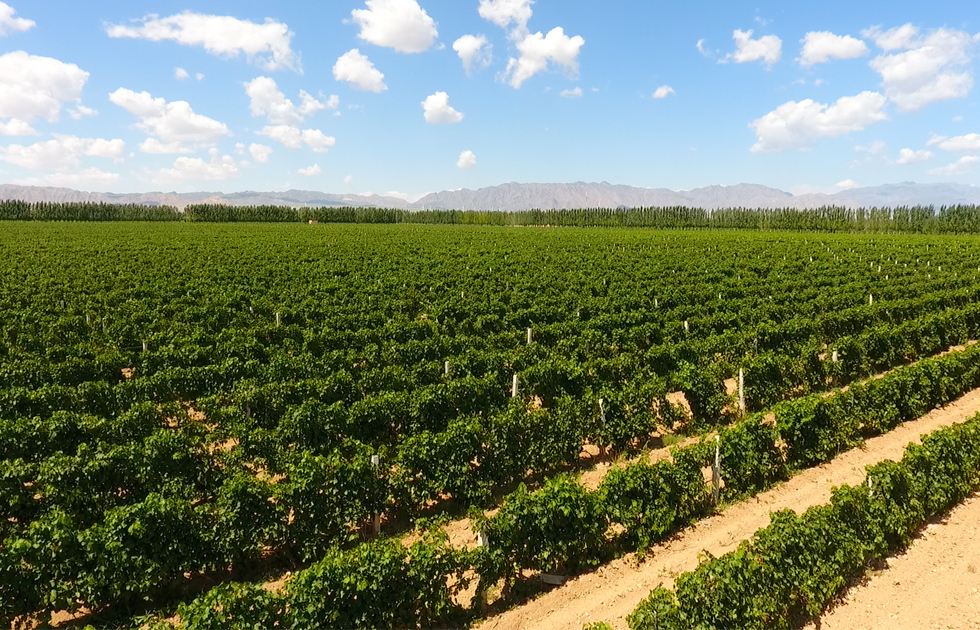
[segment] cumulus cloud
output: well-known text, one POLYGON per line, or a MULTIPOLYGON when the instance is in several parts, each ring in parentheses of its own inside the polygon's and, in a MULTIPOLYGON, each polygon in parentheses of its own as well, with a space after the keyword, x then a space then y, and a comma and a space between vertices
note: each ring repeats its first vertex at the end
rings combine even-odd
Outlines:
POLYGON ((366 0, 367 8, 352 11, 353 21, 360 26, 359 38, 375 45, 391 48, 401 53, 420 53, 429 49, 438 35, 437 26, 434 20, 421 8, 416 0, 366 0))
POLYGON ((180 142, 173 142, 165 144, 153 137, 147 139, 139 145, 140 152, 150 154, 172 154, 193 153, 193 149, 187 147, 180 142))
POLYGON ((189 79, 190 75, 184 68, 178 67, 175 70, 174 75, 177 80, 184 80, 189 79))
POLYGON ((156 15, 150 15, 135 21, 135 25, 105 25, 108 37, 142 39, 158 42, 167 40, 190 46, 200 46, 213 55, 229 58, 244 56, 251 62, 269 71, 286 70, 301 71, 299 56, 291 49, 292 33, 286 24, 270 19, 260 24, 227 16, 205 15, 188 11, 181 14, 163 18, 156 15))
POLYGON ((220 152, 213 148, 210 152, 210 162, 199 158, 181 157, 176 159, 172 169, 164 169, 157 172, 152 180, 156 183, 180 183, 188 180, 205 181, 219 181, 238 177, 240 173, 238 166, 234 158, 228 155, 221 156, 220 152))
POLYGON ((585 41, 581 36, 568 37, 561 27, 556 27, 545 36, 540 32, 525 35, 517 44, 517 48, 520 53, 520 58, 511 58, 505 71, 503 77, 514 89, 519 89, 526 80, 547 69, 550 62, 564 68, 569 75, 576 75, 578 71, 578 56, 585 41))
POLYGON ((842 36, 826 31, 808 32, 802 41, 803 47, 799 61, 800 65, 807 67, 834 59, 842 60, 858 58, 869 54, 869 50, 864 41, 850 36, 842 36))
POLYGON ((297 127, 286 125, 278 125, 264 127, 258 134, 278 141, 288 148, 293 149, 300 149, 304 144, 317 153, 326 153, 328 149, 336 144, 335 138, 327 136, 317 129, 311 129, 301 130, 297 127))
POLYGON ((466 150, 461 153, 456 166, 461 169, 471 169, 477 165, 476 156, 472 151, 466 150))
POLYGON ((920 150, 916 151, 909 148, 904 148, 900 150, 899 158, 895 163, 899 165, 905 165, 927 161, 933 157, 933 153, 927 150, 920 150))
POLYGON ((65 187, 79 189, 105 191, 121 179, 120 174, 105 172, 93 166, 76 172, 62 172, 48 174, 38 178, 29 178, 14 181, 14 184, 32 186, 46 186, 65 187))
POLYGON ((269 157, 273 151, 271 147, 255 143, 251 143, 248 148, 250 154, 256 163, 266 163, 269 161, 269 157))
POLYGON ((781 59, 782 43, 780 38, 774 35, 763 36, 758 39, 752 40, 753 30, 746 31, 737 30, 733 31, 733 39, 736 44, 736 50, 720 60, 723 64, 731 60, 737 63, 746 63, 763 60, 769 69, 781 59))
POLYGON ((436 92, 425 99, 421 104, 424 111, 424 117, 427 122, 431 124, 453 124, 461 122, 465 116, 450 106, 449 105, 449 95, 445 92, 436 92))
POLYGON ((379 93, 388 89, 384 82, 384 74, 380 72, 368 58, 360 53, 359 49, 355 48, 340 56, 333 68, 334 77, 338 81, 345 81, 357 89, 379 93))
POLYGON ((0 135, 7 136, 34 136, 39 134, 29 123, 16 119, 13 119, 6 123, 0 122, 0 135))
POLYGON ((64 171, 79 166, 82 157, 97 157, 118 160, 125 158, 125 143, 119 139, 108 140, 104 139, 81 138, 68 135, 53 134, 53 139, 27 146, 15 144, 0 148, 0 159, 14 165, 33 170, 55 170, 64 171))
POLYGON ((4 2, 0 2, 0 36, 5 36, 11 33, 18 32, 25 32, 37 25, 33 20, 15 17, 16 11, 4 2))
POLYGON ((929 174, 936 176, 953 176, 966 174, 971 171, 974 165, 980 162, 980 157, 972 155, 968 156, 964 156, 955 162, 942 167, 930 170, 929 174))
POLYGON ((920 30, 912 24, 908 23, 902 26, 890 29, 886 31, 879 26, 875 26, 864 30, 861 33, 863 37, 873 40, 878 47, 883 50, 888 51, 911 47, 912 42, 918 37, 920 30))
POLYGON ((318 164, 315 164, 309 167, 299 169, 299 174, 309 177, 318 176, 322 174, 322 171, 318 164))
POLYGON ((505 29, 514 24, 516 33, 522 34, 526 33, 527 25, 533 13, 531 6, 534 0, 481 0, 478 11, 481 17, 505 29))
POLYGON ((887 100, 879 93, 867 91, 855 96, 842 98, 832 105, 818 103, 808 99, 798 102, 791 101, 750 124, 759 139, 752 148, 751 152, 776 152, 788 149, 811 147, 821 137, 834 137, 862 130, 868 126, 887 119, 883 109, 887 100))
POLYGON ((267 77, 260 77, 244 84, 246 92, 250 99, 250 110, 253 116, 266 116, 270 123, 277 124, 298 125, 307 117, 327 108, 334 109, 339 105, 339 97, 333 96, 328 100, 322 101, 318 100, 303 90, 299 92, 300 104, 296 105, 279 90, 275 81, 267 77))
POLYGON ((155 98, 146 91, 138 93, 125 88, 120 88, 109 95, 110 101, 128 111, 141 120, 136 127, 165 144, 190 142, 205 145, 210 145, 231 134, 225 124, 194 112, 189 103, 182 101, 167 102, 162 98, 155 98))
POLYGON ((963 31, 941 28, 933 31, 923 38, 919 36, 919 31, 909 23, 902 27, 884 32, 869 30, 866 36, 871 36, 882 49, 888 51, 905 50, 877 56, 870 63, 871 68, 881 75, 885 95, 903 111, 917 111, 935 101, 966 97, 973 88, 973 77, 968 67, 978 38, 963 31))
POLYGON ((344 181, 345 185, 351 185, 353 181, 353 175, 349 175, 344 178, 344 181))
POLYGON ((51 123, 58 122, 63 104, 72 101, 79 102, 83 88, 89 77, 89 73, 82 70, 76 65, 64 63, 56 59, 30 55, 22 51, 15 51, 0 56, 0 119, 7 119, 14 129, 25 130, 24 126, 41 117, 51 123))
POLYGON ((955 152, 980 152, 980 134, 973 133, 953 137, 939 136, 933 136, 928 143, 929 146, 937 146, 943 150, 955 152))
POLYGON ((78 103, 69 111, 69 115, 75 120, 80 120, 86 117, 93 117, 98 115, 98 112, 94 109, 90 108, 78 103))
POLYGON ((655 99, 662 99, 668 96, 676 93, 674 89, 667 85, 660 86, 653 94, 652 97, 655 99))
POLYGON ((851 179, 847 179, 839 182, 835 185, 837 188, 848 189, 854 188, 858 186, 856 182, 851 179))
POLYGON ((466 74, 470 75, 473 68, 487 68, 492 61, 492 46, 485 36, 464 35, 455 41, 452 47, 457 53, 463 64, 466 74))
POLYGON ((566 98, 580 98, 584 95, 581 87, 575 87, 577 88, 563 90, 560 94, 561 97, 566 98))

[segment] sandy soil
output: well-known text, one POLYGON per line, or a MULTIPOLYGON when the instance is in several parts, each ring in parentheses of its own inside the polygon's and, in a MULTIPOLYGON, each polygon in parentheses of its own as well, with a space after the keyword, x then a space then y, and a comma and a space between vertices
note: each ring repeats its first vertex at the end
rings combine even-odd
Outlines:
POLYGON ((752 499, 730 506, 722 512, 682 531, 678 536, 651 549, 643 563, 632 554, 607 564, 591 573, 580 576, 528 603, 492 617, 478 627, 484 629, 579 628, 585 623, 603 620, 620 629, 627 628, 626 617, 651 590, 661 584, 670 587, 678 574, 697 568, 700 553, 705 550, 717 556, 729 552, 759 529, 768 526, 770 512, 787 508, 801 512, 812 506, 829 502, 831 490, 835 485, 863 483, 866 466, 888 459, 900 459, 906 445, 937 429, 964 421, 980 411, 980 390, 974 390, 945 408, 936 410, 917 420, 904 424, 886 435, 869 440, 864 447, 844 453, 829 463, 803 472, 787 482, 752 499))
MULTIPOLYGON (((905 554, 888 559, 887 567, 873 573, 866 582, 850 590, 844 599, 823 616, 819 625, 820 630, 885 630, 980 629, 980 545, 976 539, 980 529, 980 495, 975 495, 951 512, 943 522, 929 524, 905 554)), ((812 624, 806 629, 813 630, 819 626, 812 624)))

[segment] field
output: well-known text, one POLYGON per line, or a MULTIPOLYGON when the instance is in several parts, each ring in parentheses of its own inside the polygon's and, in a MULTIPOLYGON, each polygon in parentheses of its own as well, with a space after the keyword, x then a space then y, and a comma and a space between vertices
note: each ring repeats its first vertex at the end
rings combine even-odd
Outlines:
MULTIPOLYGON (((980 306, 980 242, 975 237, 418 225, 365 225, 3 222, 0 236, 0 613, 14 626, 60 622, 202 628, 237 626, 436 627, 470 624, 515 610, 541 591, 540 577, 582 575, 633 552, 650 550, 700 519, 806 473, 980 388, 980 306), (722 462, 721 506, 714 506, 705 473, 715 456, 715 434, 722 462), (580 483, 579 472, 602 470, 592 485, 580 483), (743 409, 734 384, 744 376, 743 409)), ((890 489, 868 492, 863 469, 836 482, 856 483, 845 504, 881 541, 835 555, 837 577, 859 574, 869 562, 908 545, 926 520, 954 506, 978 486, 980 421, 929 425, 944 432, 891 468, 881 463, 868 473, 890 489), (875 517, 888 513, 888 526, 878 532, 875 517)), ((762 610, 744 597, 745 615, 765 627, 814 615, 847 585, 829 579, 801 596, 759 588, 762 595, 786 602, 787 610, 762 610)), ((658 590, 629 623, 650 628, 649 609, 669 620, 679 605, 658 590)), ((677 582, 681 609, 709 591, 703 566, 677 582)), ((837 530, 837 504, 816 516, 829 540, 851 540, 837 530)), ((786 524, 783 533, 817 527, 805 516, 786 524)))

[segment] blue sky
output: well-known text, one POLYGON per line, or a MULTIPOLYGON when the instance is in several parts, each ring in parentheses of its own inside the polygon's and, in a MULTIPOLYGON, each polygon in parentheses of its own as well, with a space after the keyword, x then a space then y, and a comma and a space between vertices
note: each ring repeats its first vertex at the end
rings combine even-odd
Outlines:
POLYGON ((324 2, 126 1, 3 0, 0 4, 0 183, 55 185, 98 191, 301 189, 406 194, 503 183, 597 181, 676 189, 749 181, 799 193, 907 181, 980 183, 980 128, 975 81, 980 21, 974 2, 943 0, 928 2, 640 2, 580 0, 330 0, 324 2))

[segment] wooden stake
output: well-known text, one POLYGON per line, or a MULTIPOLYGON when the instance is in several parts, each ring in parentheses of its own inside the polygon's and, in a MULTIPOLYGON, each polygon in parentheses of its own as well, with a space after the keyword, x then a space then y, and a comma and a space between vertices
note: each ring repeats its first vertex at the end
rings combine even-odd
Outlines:
MULTIPOLYGON (((373 520, 373 529, 376 536, 380 533, 381 525, 381 513, 375 513, 373 520)), ((371 455, 371 465, 375 470, 376 475, 380 464, 380 457, 377 455, 371 455)))
POLYGON ((745 391, 744 369, 740 367, 738 378, 738 402, 739 408, 742 414, 745 414, 746 410, 745 391))
POLYGON ((532 343, 532 328, 528 327, 527 330, 527 345, 531 345, 532 343))
POLYGON ((518 397, 519 389, 519 378, 516 372, 513 376, 512 385, 512 398, 518 397))
POLYGON ((450 362, 447 360, 444 365, 444 372, 446 376, 450 376, 450 362))
POLYGON ((714 505, 718 505, 720 498, 721 467, 720 446, 720 436, 716 435, 715 437, 716 445, 714 464, 712 468, 712 500, 714 505))
POLYGON ((281 326, 281 315, 278 311, 276 314, 276 326, 279 327, 281 326))

